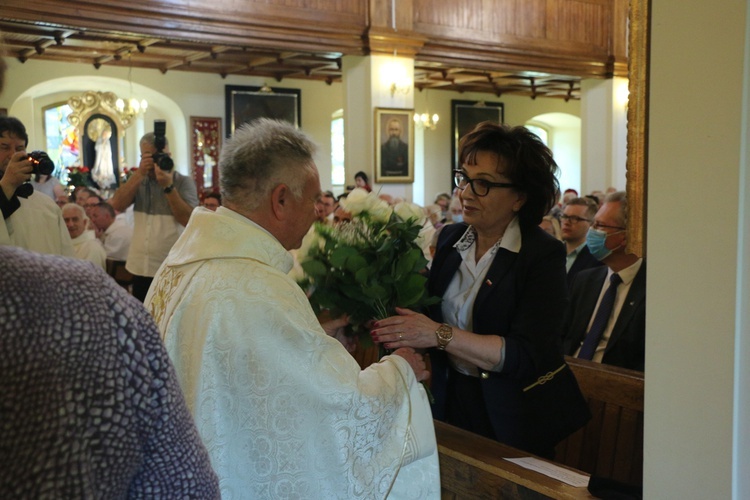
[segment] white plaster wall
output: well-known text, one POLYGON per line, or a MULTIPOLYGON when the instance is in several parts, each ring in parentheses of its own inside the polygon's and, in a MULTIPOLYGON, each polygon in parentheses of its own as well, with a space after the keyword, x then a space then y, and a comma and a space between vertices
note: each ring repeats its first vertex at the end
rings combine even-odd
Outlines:
MULTIPOLYGON (((279 82, 264 78, 232 76, 222 79, 219 75, 172 71, 163 74, 156 70, 132 68, 133 94, 144 96, 150 102, 143 126, 149 132, 154 118, 166 118, 168 122, 167 134, 176 164, 181 171, 186 171, 189 155, 189 140, 188 129, 191 116, 225 117, 225 85, 259 86, 265 83, 273 87, 299 88, 302 92, 302 106, 301 115, 302 127, 320 145, 316 160, 321 173, 321 182, 325 190, 330 188, 330 159, 330 120, 333 112, 343 107, 343 96, 340 83, 327 84, 323 82, 287 79, 279 82)), ((87 90, 112 91, 124 97, 129 96, 128 68, 101 67, 98 71, 91 65, 30 60, 23 64, 12 58, 5 58, 8 68, 5 90, 0 97, 0 106, 22 119, 29 130, 31 148, 44 137, 41 114, 33 116, 40 104, 61 101, 87 90), (44 89, 44 97, 21 97, 32 87, 44 89)), ((127 163, 137 164, 137 139, 129 139, 127 163)), ((133 137, 140 137, 141 133, 134 130, 133 137)), ((226 134, 225 119, 222 127, 226 134)))
MULTIPOLYGON (((416 111, 425 112, 428 99, 430 113, 439 113, 440 119, 437 129, 424 131, 424 162, 425 166, 424 189, 424 197, 426 205, 432 203, 437 192, 452 192, 451 175, 452 164, 451 151, 451 142, 453 138, 451 127, 451 100, 472 100, 504 103, 505 122, 511 125, 523 125, 533 117, 547 113, 565 113, 580 117, 580 101, 573 100, 566 102, 562 99, 544 98, 533 99, 521 96, 497 96, 479 93, 463 93, 444 91, 430 91, 427 97, 424 92, 416 91, 414 101, 416 111)), ((573 146, 580 149, 580 141, 573 146)))
POLYGON ((619 79, 600 80, 586 79, 581 82, 582 96, 581 114, 582 124, 582 145, 581 188, 583 193, 589 193, 595 190, 605 190, 612 185, 620 189, 625 189, 626 139, 626 108, 616 105, 616 95, 619 79))
MULTIPOLYGON (((733 450, 735 444, 734 393, 748 391, 747 381, 735 376, 748 361, 748 355, 736 349, 739 335, 737 319, 748 303, 738 293, 738 263, 747 262, 748 254, 738 252, 738 235, 746 230, 740 226, 740 189, 746 197, 748 186, 741 184, 741 172, 748 168, 745 150, 747 108, 741 106, 747 76, 743 71, 745 42, 747 35, 746 0, 664 0, 652 3, 652 18, 648 203, 648 255, 644 497, 650 499, 748 499, 747 491, 732 494, 733 482, 750 476, 750 471, 733 468, 733 450)), ((748 419, 735 422, 747 434, 748 419)), ((736 454, 746 456, 749 451, 739 449, 736 454)))
POLYGON ((615 77, 612 83, 614 95, 612 101, 612 129, 611 133, 612 147, 612 156, 610 160, 611 170, 611 176, 609 184, 605 187, 614 187, 618 190, 626 190, 627 158, 627 93, 628 79, 615 77), (624 91, 623 98, 620 97, 621 90, 624 91))
MULTIPOLYGON (((145 96, 149 100, 150 108, 140 130, 134 130, 127 138, 128 163, 137 164, 137 140, 144 131, 149 131, 154 118, 168 118, 168 137, 178 168, 185 169, 189 158, 188 128, 190 116, 209 116, 225 118, 225 85, 244 85, 298 88, 302 90, 302 128, 311 135, 320 147, 317 159, 323 189, 330 189, 330 119, 333 112, 342 108, 356 118, 346 126, 347 144, 347 182, 353 181, 353 175, 362 164, 372 169, 374 164, 373 135, 374 106, 413 108, 421 112, 424 108, 425 94, 418 91, 393 97, 377 81, 372 88, 354 88, 346 98, 343 84, 289 79, 278 82, 261 78, 232 76, 222 79, 217 75, 172 71, 163 74, 158 71, 134 68, 132 72, 134 93, 145 96), (369 109, 360 109, 369 100, 369 109)), ((429 91, 429 108, 441 116, 438 129, 415 135, 416 144, 424 146, 415 157, 416 180, 420 186, 390 184, 381 186, 384 192, 407 197, 420 204, 430 204, 438 192, 451 192, 451 99, 497 101, 505 103, 505 122, 514 125, 519 125, 540 114, 558 112, 580 116, 581 101, 522 97, 440 91, 429 91)), ((0 107, 8 108, 28 125, 32 144, 43 135, 41 114, 34 116, 35 104, 56 100, 64 101, 72 95, 88 90, 109 90, 125 96, 129 94, 128 69, 104 66, 97 70, 91 65, 47 62, 30 60, 23 64, 12 58, 4 58, 9 67, 5 91, 0 96, 0 107), (46 86, 55 96, 36 97, 40 102, 18 97, 36 85, 46 86), (66 91, 55 92, 55 84, 66 81, 66 91)), ((344 69, 354 71, 353 76, 363 82, 378 71, 378 66, 392 58, 386 56, 369 63, 367 58, 348 56, 344 58, 344 69)))
POLYGON ((584 194, 581 190, 580 176, 581 154, 581 131, 580 127, 567 127, 565 128, 556 128, 555 133, 554 140, 550 146, 553 152, 554 157, 560 169, 559 181, 561 192, 569 188, 575 189, 580 194, 584 194))
POLYGON ((579 117, 564 113, 547 113, 533 117, 530 123, 544 127, 548 132, 548 144, 559 167, 558 180, 562 192, 570 188, 574 189, 580 194, 586 194, 581 192, 581 121, 579 117))

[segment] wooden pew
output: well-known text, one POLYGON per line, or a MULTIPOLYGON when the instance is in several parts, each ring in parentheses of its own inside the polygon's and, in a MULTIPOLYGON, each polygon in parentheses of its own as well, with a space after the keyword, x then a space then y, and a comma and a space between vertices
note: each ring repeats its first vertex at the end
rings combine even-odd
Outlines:
MULTIPOLYGON (((644 373, 578 359, 566 357, 591 410, 592 418, 584 427, 561 442, 556 448, 555 463, 586 474, 609 478, 628 484, 641 485, 643 473, 643 437, 644 373)), ((444 500, 466 498, 516 498, 520 499, 559 498, 563 499, 592 498, 585 489, 575 488, 501 459, 529 456, 529 454, 435 420, 440 458, 442 494, 444 500)), ((353 354, 363 368, 377 361, 377 348, 359 349, 353 354)))
POLYGON ((555 461, 596 476, 600 476, 635 485, 641 485, 643 477, 643 422, 644 400, 644 373, 568 357, 566 361, 573 371, 591 410, 592 418, 586 426, 557 445, 555 461))
MULTIPOLYGON (((644 373, 572 358, 567 359, 591 408, 592 418, 586 426, 560 443, 556 450, 555 463, 588 475, 602 476, 626 483, 638 485, 642 484, 643 462, 643 425, 644 373)), ((435 420, 440 459, 442 496, 444 500, 467 498, 494 498, 532 500, 543 498, 568 499, 593 498, 585 488, 576 488, 502 459, 528 456, 529 454, 435 420)))
POLYGON ((522 467, 503 458, 529 457, 530 454, 436 420, 435 424, 440 464, 442 500, 470 499, 516 499, 525 500, 554 499, 571 500, 594 499, 585 488, 577 488, 537 472, 522 467))

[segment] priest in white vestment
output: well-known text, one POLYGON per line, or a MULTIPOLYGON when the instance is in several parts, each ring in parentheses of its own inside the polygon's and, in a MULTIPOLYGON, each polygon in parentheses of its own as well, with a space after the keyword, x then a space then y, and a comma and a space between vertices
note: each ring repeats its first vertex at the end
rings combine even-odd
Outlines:
POLYGON ((25 127, 16 117, 0 117, 0 210, 2 217, 0 224, 0 245, 16 246, 40 253, 54 254, 72 257, 74 253, 70 238, 59 208, 51 198, 44 194, 30 189, 31 184, 25 184, 32 176, 33 166, 26 152, 28 137, 25 127))
POLYGON ((294 262, 288 250, 297 248, 316 216, 315 204, 321 193, 317 170, 313 161, 314 146, 307 136, 287 123, 263 119, 238 129, 224 147, 219 168, 224 206, 214 212, 201 208, 195 209, 185 230, 158 271, 145 302, 158 324, 193 416, 219 478, 223 498, 323 498, 327 499, 440 498, 437 450, 429 402, 419 381, 427 376, 421 356, 411 350, 399 350, 363 371, 349 353, 320 325, 302 289, 287 275, 294 262))
POLYGON ((107 257, 103 246, 96 236, 94 230, 87 230, 86 227, 89 220, 84 209, 80 205, 73 203, 68 203, 62 207, 63 218, 70 236, 76 258, 89 261, 93 263, 102 269, 106 271, 106 261, 107 257))

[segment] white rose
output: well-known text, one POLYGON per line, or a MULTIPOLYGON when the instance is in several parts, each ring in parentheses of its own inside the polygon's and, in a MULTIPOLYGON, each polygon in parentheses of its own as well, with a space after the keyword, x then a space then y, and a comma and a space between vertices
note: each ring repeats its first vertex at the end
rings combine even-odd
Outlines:
POLYGON ((367 210, 371 203, 370 199, 371 195, 365 190, 361 188, 356 188, 349 193, 346 198, 341 200, 340 204, 344 210, 350 213, 354 216, 362 212, 367 210))
POLYGON ((388 203, 374 196, 373 195, 374 201, 368 209, 368 212, 372 220, 380 222, 385 223, 389 221, 393 210, 388 203))
POLYGON ((401 202, 396 204, 394 208, 396 215, 404 221, 408 221, 410 219, 415 219, 418 223, 423 224, 425 218, 423 209, 419 206, 415 204, 407 202, 401 202))
POLYGON ((321 238, 316 229, 315 223, 308 232, 303 239, 300 247, 297 251, 297 257, 299 262, 303 262, 309 259, 310 249, 316 247, 320 249, 324 248, 324 240, 321 238))

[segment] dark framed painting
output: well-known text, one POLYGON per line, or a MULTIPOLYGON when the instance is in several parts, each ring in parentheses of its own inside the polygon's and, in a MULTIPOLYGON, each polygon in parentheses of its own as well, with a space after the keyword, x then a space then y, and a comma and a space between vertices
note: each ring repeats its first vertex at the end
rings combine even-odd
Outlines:
POLYGON ((375 183, 410 183, 414 181, 414 132, 413 109, 403 109, 375 108, 375 183))
MULTIPOLYGON (((500 102, 472 101, 463 100, 451 100, 451 128, 453 136, 452 143, 452 170, 460 168, 458 159, 459 147, 458 149, 460 139, 467 133, 471 131, 476 125, 484 121, 491 121, 500 124, 504 123, 504 104, 500 102)), ((451 170, 451 185, 453 185, 453 174, 451 170)))
POLYGON ((268 118, 286 121, 299 128, 301 124, 301 90, 288 88, 273 88, 266 86, 259 87, 226 85, 225 90, 226 118, 227 122, 226 133, 227 137, 231 137, 237 128, 258 118, 268 118))

